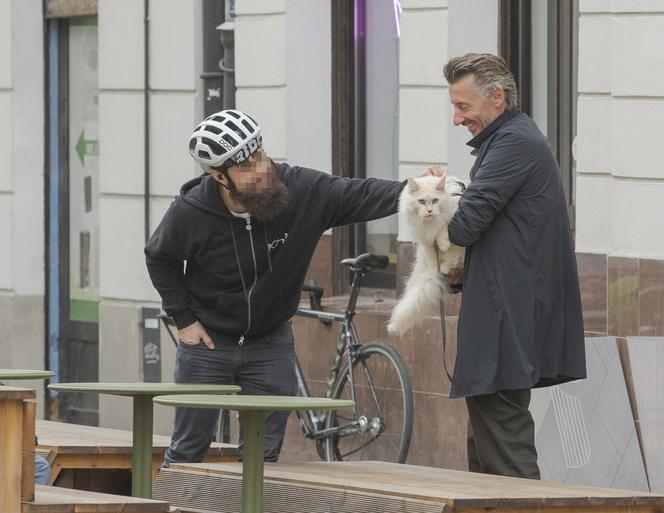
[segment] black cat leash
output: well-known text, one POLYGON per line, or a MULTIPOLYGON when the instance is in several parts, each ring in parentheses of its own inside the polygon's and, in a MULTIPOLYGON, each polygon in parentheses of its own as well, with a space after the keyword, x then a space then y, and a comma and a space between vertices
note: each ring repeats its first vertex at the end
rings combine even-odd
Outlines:
MULTIPOLYGON (((446 332, 446 320, 444 303, 444 299, 439 300, 439 313, 441 326, 443 347, 443 366, 446 374, 451 384, 452 380, 452 376, 449 371, 447 366, 446 355, 447 351, 446 350, 447 341, 446 332)), ((437 243, 434 239, 434 248, 436 256, 438 268, 438 272, 440 272, 439 248, 437 243)), ((453 286, 447 281, 448 288, 450 292, 458 293, 461 289, 459 286, 453 286)))

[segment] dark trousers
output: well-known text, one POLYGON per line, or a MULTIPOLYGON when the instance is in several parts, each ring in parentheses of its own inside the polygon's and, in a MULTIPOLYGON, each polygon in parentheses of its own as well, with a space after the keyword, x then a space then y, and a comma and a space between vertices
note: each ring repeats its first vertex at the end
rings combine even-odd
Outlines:
POLYGON ((531 393, 530 389, 501 391, 491 394, 466 397, 469 418, 467 446, 469 471, 490 474, 537 479, 541 479, 537 461, 537 453, 534 441, 534 423, 529 408, 531 393))
MULTIPOLYGON (((267 336, 246 339, 242 345, 238 345, 237 340, 222 339, 211 332, 216 348, 211 350, 201 343, 192 347, 179 342, 177 351, 174 378, 177 383, 234 384, 242 388, 241 394, 256 395, 295 395, 297 391, 294 344, 290 321, 267 336)), ((205 456, 212 440, 219 411, 210 409, 176 408, 173 434, 170 447, 165 454, 165 462, 200 462, 205 456)), ((264 456, 266 461, 277 461, 281 447, 289 412, 271 412, 266 415, 266 435, 264 456)), ((240 414, 240 452, 242 447, 244 419, 240 414)))

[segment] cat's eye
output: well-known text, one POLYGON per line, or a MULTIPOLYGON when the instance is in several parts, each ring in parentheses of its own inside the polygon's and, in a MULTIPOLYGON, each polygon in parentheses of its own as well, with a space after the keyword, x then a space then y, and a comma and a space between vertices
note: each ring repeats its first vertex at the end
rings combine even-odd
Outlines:
POLYGON ((425 204, 425 201, 423 199, 419 199, 418 202, 420 204, 425 204))
POLYGON ((439 200, 437 198, 433 198, 435 199, 432 199, 432 203, 434 204, 438 203, 439 200))

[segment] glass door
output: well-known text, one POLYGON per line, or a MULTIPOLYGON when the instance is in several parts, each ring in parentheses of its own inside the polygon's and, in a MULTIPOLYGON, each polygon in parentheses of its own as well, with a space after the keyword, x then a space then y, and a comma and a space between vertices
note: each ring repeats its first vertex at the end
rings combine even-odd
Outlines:
MULTIPOLYGON (((49 232, 49 357, 51 362, 57 362, 57 380, 61 382, 98 381, 98 357, 99 255, 98 88, 98 70, 97 61, 98 33, 96 15, 54 19, 49 24, 50 37, 49 90, 50 140, 49 185, 50 191, 49 232)), ((98 425, 98 399, 96 394, 57 394, 57 416, 66 422, 98 425)))

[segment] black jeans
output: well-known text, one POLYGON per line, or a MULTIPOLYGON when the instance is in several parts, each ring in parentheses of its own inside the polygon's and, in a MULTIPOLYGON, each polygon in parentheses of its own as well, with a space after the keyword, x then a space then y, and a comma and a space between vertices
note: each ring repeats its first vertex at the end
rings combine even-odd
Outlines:
POLYGON ((534 423, 529 408, 531 389, 521 390, 509 390, 478 396, 466 397, 469 417, 467 447, 469 466, 469 471, 490 474, 537 479, 541 479, 537 460, 537 453, 534 441, 534 423))
MULTIPOLYGON (((176 358, 174 378, 177 383, 234 384, 242 388, 241 394, 256 395, 295 395, 297 391, 294 345, 291 323, 287 322, 273 332, 264 336, 245 339, 243 344, 239 345, 236 339, 223 338, 209 332, 215 343, 215 349, 211 350, 201 343, 192 347, 179 342, 176 358)), ((174 430, 170 446, 165 455, 165 462, 200 462, 205 456, 212 440, 219 411, 210 409, 176 408, 174 430)), ((264 457, 266 461, 277 461, 281 447, 289 412, 269 412, 266 416, 266 441, 264 457)), ((243 415, 240 415, 240 451, 242 451, 243 415)))

